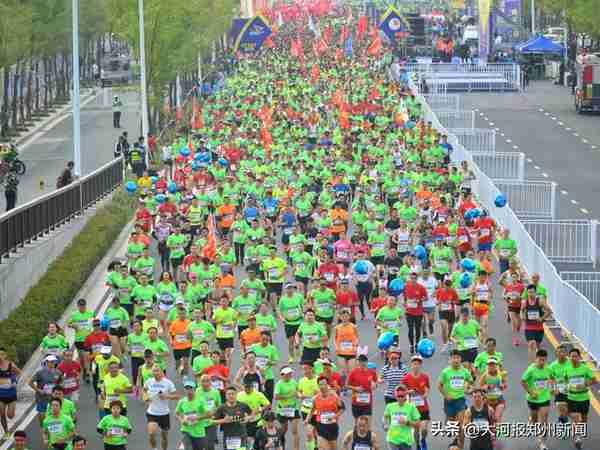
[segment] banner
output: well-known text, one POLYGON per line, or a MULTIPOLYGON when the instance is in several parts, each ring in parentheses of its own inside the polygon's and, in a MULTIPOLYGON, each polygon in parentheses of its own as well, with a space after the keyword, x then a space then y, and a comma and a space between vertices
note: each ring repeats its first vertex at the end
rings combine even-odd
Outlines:
POLYGON ((408 36, 410 28, 407 21, 405 19, 394 7, 390 7, 382 17, 378 28, 386 35, 390 42, 394 43, 408 36))
POLYGON ((235 42, 234 50, 246 53, 252 53, 258 51, 261 47, 266 39, 272 34, 272 30, 266 19, 260 16, 256 16, 253 18, 248 20, 240 31, 235 42))
POLYGON ((480 62, 487 62, 490 50, 490 20, 491 0, 479 0, 479 49, 478 54, 480 62))

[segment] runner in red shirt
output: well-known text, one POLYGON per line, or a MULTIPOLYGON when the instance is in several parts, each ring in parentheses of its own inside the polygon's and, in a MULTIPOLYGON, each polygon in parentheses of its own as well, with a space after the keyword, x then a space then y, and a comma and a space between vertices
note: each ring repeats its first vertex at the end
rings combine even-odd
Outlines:
POLYGON ((447 239, 449 235, 449 231, 447 226, 446 223, 446 219, 444 218, 440 218, 439 217, 438 222, 432 231, 432 235, 434 239, 438 237, 442 237, 445 239, 447 239))
POLYGON ((162 204, 158 207, 158 211, 160 215, 174 216, 177 212, 177 207, 174 203, 170 201, 168 197, 167 197, 164 203, 162 204))
POLYGON ((358 366, 352 369, 349 374, 347 380, 347 385, 352 391, 352 414, 356 423, 358 417, 363 416, 372 417, 373 392, 377 384, 377 376, 373 371, 367 367, 368 359, 366 355, 362 354, 357 357, 358 366))
POLYGON ((226 387, 228 386, 229 374, 229 370, 226 366, 222 364, 222 353, 218 350, 216 350, 211 353, 211 358, 214 364, 204 369, 203 374, 210 376, 211 382, 212 387, 220 392, 222 399, 224 399, 226 387))
POLYGON ((153 217, 146 207, 142 200, 140 200, 140 205, 136 212, 136 223, 140 224, 145 232, 149 232, 151 228, 151 225, 153 217))
POLYGON ((464 215, 468 210, 477 208, 477 204, 472 200, 471 194, 464 194, 462 200, 459 205, 458 210, 460 214, 461 217, 464 217, 464 215))
POLYGON ((340 269, 331 256, 327 256, 327 258, 325 262, 319 266, 318 271, 318 275, 326 280, 326 286, 334 290, 334 292, 337 288, 337 281, 340 271, 340 269))
POLYGON ((427 434, 427 422, 431 420, 429 406, 427 398, 430 390, 430 379, 428 375, 422 371, 422 357, 418 355, 414 355, 411 359, 411 370, 403 377, 402 383, 407 387, 411 402, 415 404, 421 416, 421 424, 420 429, 415 430, 415 441, 420 448, 427 448, 426 440, 427 434))
POLYGON ((77 403, 79 399, 79 394, 81 370, 81 364, 77 361, 73 360, 73 351, 70 349, 66 349, 63 354, 63 359, 57 368, 63 375, 63 380, 62 385, 65 396, 75 403, 77 403))
POLYGON ((345 309, 343 308, 350 309, 351 313, 351 321, 356 324, 356 309, 359 301, 358 296, 355 290, 350 287, 348 279, 341 279, 340 290, 337 291, 336 296, 336 302, 338 306, 338 310, 345 309))
POLYGON ((412 272, 409 279, 405 284, 404 292, 405 306, 405 310, 408 327, 408 335, 411 355, 415 353, 415 345, 421 338, 421 331, 424 312, 423 303, 427 298, 427 292, 424 286, 418 283, 417 280, 418 275, 416 272, 412 272))
POLYGON ((448 349, 449 335, 454 323, 456 319, 456 308, 459 302, 458 294, 452 286, 452 280, 447 277, 444 281, 443 285, 436 289, 435 293, 435 297, 437 301, 441 326, 443 346, 442 352, 446 352, 448 349))
POLYGON ((388 295, 387 288, 383 287, 379 287, 379 296, 371 300, 370 312, 371 311, 375 318, 379 310, 387 304, 388 299, 388 295))
POLYGON ((478 251, 483 252, 489 252, 491 251, 494 239, 494 234, 496 230, 496 224, 494 220, 484 211, 481 216, 475 221, 474 226, 478 231, 478 251))
POLYGON ((456 231, 457 247, 458 255, 461 259, 465 257, 466 253, 472 250, 471 237, 469 231, 464 224, 464 219, 460 219, 460 224, 456 231))
POLYGON ((339 395, 344 385, 344 381, 339 373, 333 371, 332 362, 328 359, 320 359, 323 369, 322 373, 318 376, 320 377, 326 378, 330 387, 335 390, 339 395))
POLYGON ((96 355, 98 355, 102 346, 110 346, 110 339, 108 333, 100 328, 101 323, 99 319, 93 319, 93 331, 85 338, 84 343, 84 348, 90 352, 90 361, 93 361, 96 355))

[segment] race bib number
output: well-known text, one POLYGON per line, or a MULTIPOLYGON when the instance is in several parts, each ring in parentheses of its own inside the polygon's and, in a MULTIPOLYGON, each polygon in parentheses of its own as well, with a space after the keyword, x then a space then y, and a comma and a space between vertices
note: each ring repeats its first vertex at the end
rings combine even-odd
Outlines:
POLYGON ((478 339, 474 337, 465 337, 463 340, 464 347, 468 349, 470 349, 478 347, 478 339))
POLYGON ((339 259, 345 259, 349 257, 348 252, 344 251, 338 251, 337 254, 339 259))
POLYGON ((367 404, 370 403, 371 399, 371 394, 367 392, 360 392, 362 393, 357 393, 356 397, 356 401, 359 403, 363 403, 367 404))
POLYGON ((218 379, 219 380, 215 380, 211 381, 211 384, 212 388, 219 390, 222 390, 224 387, 224 383, 222 380, 218 379))
POLYGON ((313 407, 313 403, 314 403, 312 398, 304 398, 302 402, 302 406, 307 409, 311 409, 313 407))
POLYGON ((407 300, 406 305, 407 308, 417 308, 417 302, 414 300, 407 300))
POLYGON ((124 434, 125 434, 123 429, 118 427, 112 427, 111 429, 110 427, 109 433, 111 436, 118 437, 124 436, 124 434))
POLYGON ((279 273, 279 270, 276 268, 272 268, 268 270, 269 278, 273 279, 278 277, 279 273))
POLYGON ((198 422, 198 415, 196 414, 186 414, 185 416, 186 422, 188 422, 190 424, 194 424, 198 422))
POLYGON ((66 389, 72 389, 77 387, 78 386, 77 381, 77 379, 73 378, 65 378, 63 382, 63 387, 66 389))
POLYGON ((239 308, 240 313, 243 315, 247 315, 251 314, 254 310, 254 307, 251 305, 240 305, 239 308))
POLYGON ((291 418, 295 417, 296 411, 294 408, 282 408, 279 410, 279 414, 284 417, 291 418))
POLYGON ((535 382, 535 388, 541 390, 546 389, 547 385, 547 380, 538 380, 536 381, 535 382))
POLYGON ((331 313, 332 309, 330 304, 317 304, 316 311, 322 315, 326 315, 331 313))
POLYGON ((294 320, 298 318, 301 314, 301 312, 300 308, 289 308, 286 313, 286 318, 287 316, 288 320, 294 320))
POLYGON ((324 278, 329 282, 332 282, 334 279, 334 274, 330 272, 328 272, 324 274, 324 278))
POLYGON ((381 251, 385 250, 385 243, 376 243, 374 244, 373 245, 373 249, 376 250, 381 251))
POLYGON ((173 297, 171 294, 167 293, 164 293, 159 296, 161 302, 165 304, 169 304, 173 302, 173 297))
POLYGON ((569 379, 569 388, 572 390, 578 391, 584 389, 585 387, 585 381, 584 377, 573 377, 569 379))
POLYGON ((354 344, 350 341, 342 341, 340 344, 340 350, 345 352, 352 351, 354 347, 354 344))
POLYGON ((465 385, 465 380, 462 378, 452 378, 450 381, 450 387, 453 389, 463 389, 465 385))
POLYGON ((536 320, 540 319, 540 315, 539 311, 536 311, 530 310, 528 311, 527 312, 527 316, 528 320, 536 320))
POLYGON ((414 403, 416 407, 424 406, 425 404, 424 398, 422 396, 415 394, 414 394, 410 397, 413 404, 414 403))
POLYGON ((242 445, 242 441, 240 437, 229 437, 227 438, 226 439, 226 446, 227 450, 238 450, 240 449, 242 445))
POLYGON ((384 322, 385 329, 394 329, 398 327, 398 322, 396 321, 388 321, 384 322))
POLYGON ((175 337, 175 342, 178 343, 186 343, 188 340, 187 335, 183 334, 177 334, 175 337))
POLYGON ((119 328, 121 325, 121 320, 119 319, 111 319, 109 323, 111 329, 112 328, 119 328))
POLYGON ((221 330, 223 334, 228 334, 233 333, 233 325, 227 324, 225 324, 221 326, 221 330))
POLYGON ((139 354, 144 353, 145 347, 144 345, 140 344, 133 344, 131 347, 131 352, 135 354, 139 354))
POLYGON ((62 434, 64 429, 64 428, 62 423, 52 423, 48 425, 48 432, 52 434, 62 434))
POLYGON ((406 420, 406 416, 404 414, 400 413, 394 413, 391 418, 391 424, 397 426, 403 425, 403 422, 404 424, 406 420))
POLYGON ((320 420, 319 420, 321 424, 331 424, 335 423, 336 419, 336 417, 335 413, 331 412, 324 412, 326 413, 321 413, 320 418, 320 420))
POLYGON ((500 250, 499 253, 500 257, 504 258, 505 259, 509 258, 511 254, 511 250, 510 250, 502 249, 504 250, 500 250))

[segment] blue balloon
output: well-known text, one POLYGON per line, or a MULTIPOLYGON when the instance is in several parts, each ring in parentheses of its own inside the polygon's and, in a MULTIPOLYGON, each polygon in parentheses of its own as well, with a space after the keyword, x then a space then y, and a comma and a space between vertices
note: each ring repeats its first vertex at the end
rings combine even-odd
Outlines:
POLYGON ((416 124, 416 123, 412 121, 408 121, 406 124, 406 128, 411 129, 415 128, 416 124))
POLYGON ((422 261, 427 259, 427 251, 425 247, 419 244, 417 245, 416 245, 414 249, 414 253, 417 258, 422 261))
POLYGON ((354 270, 357 274, 364 275, 368 273, 369 269, 368 263, 364 260, 360 260, 356 262, 354 266, 354 270))
POLYGON ((151 178, 152 184, 156 184, 158 180, 158 177, 156 176, 152 176, 151 178))
POLYGON ((223 167, 227 167, 229 165, 229 161, 225 158, 220 158, 218 161, 219 164, 223 167))
POLYGON ((466 289, 467 288, 471 285, 472 281, 472 277, 471 276, 468 272, 464 272, 461 277, 459 282, 461 287, 462 288, 466 289))
POLYGON ((187 157, 190 155, 190 149, 187 147, 182 147, 179 152, 182 156, 187 157))
POLYGON ((495 199, 495 206, 500 208, 505 206, 507 204, 507 200, 505 196, 503 194, 499 194, 495 199))
POLYGON ((192 161, 191 165, 192 171, 195 171, 199 170, 200 166, 200 164, 196 161, 192 161))
POLYGON ((162 194, 157 194, 155 198, 157 202, 162 204, 163 203, 165 202, 167 198, 166 195, 162 194))
POLYGON ((207 163, 207 164, 211 162, 211 157, 210 153, 204 152, 198 152, 200 153, 196 153, 195 157, 193 158, 197 161, 201 163, 207 163))
POLYGON ((404 287, 404 280, 400 278, 395 278, 389 283, 388 288, 389 293, 394 296, 398 296, 403 293, 404 287))
POLYGON ((380 350, 387 350, 393 345, 396 338, 396 334, 393 333, 388 331, 380 335, 379 339, 378 340, 377 345, 380 350))
POLYGON ((417 352, 424 358, 430 358, 434 355, 435 351, 435 346, 434 342, 427 338, 422 338, 417 345, 417 352))
POLYGON ((137 184, 133 181, 128 181, 126 184, 126 189, 128 193, 134 193, 137 189, 137 184))
POLYGON ((478 209, 476 207, 465 212, 464 217, 467 220, 472 220, 480 216, 481 215, 481 211, 478 209))
POLYGON ((468 272, 472 272, 475 270, 476 266, 475 262, 471 259, 470 258, 466 258, 462 260, 462 268, 468 272))
POLYGON ((100 326, 103 331, 107 331, 109 328, 110 320, 108 317, 104 316, 102 316, 100 320, 100 326))
POLYGON ((168 191, 171 193, 176 193, 177 191, 177 187, 176 183, 171 181, 168 185, 168 191))
POLYGON ((375 363, 371 362, 370 361, 367 365, 367 368, 370 369, 376 370, 377 369, 377 365, 375 363))

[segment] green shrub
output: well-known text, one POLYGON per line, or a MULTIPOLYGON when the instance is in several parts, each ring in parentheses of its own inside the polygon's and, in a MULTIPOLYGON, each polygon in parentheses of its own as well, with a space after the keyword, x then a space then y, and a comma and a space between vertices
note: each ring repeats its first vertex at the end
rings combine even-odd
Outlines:
POLYGON ((6 348, 11 359, 21 366, 25 364, 40 344, 47 331, 47 324, 51 321, 58 321, 98 264, 108 251, 131 218, 135 209, 135 197, 128 195, 122 191, 117 191, 106 205, 100 208, 62 254, 49 267, 45 275, 28 292, 21 304, 4 320, 0 321, 0 345, 6 348))

